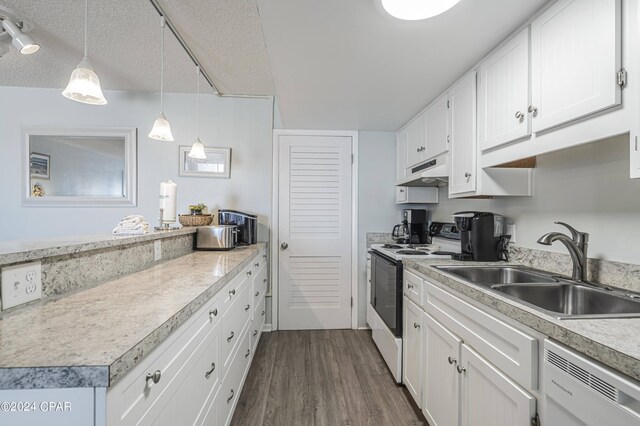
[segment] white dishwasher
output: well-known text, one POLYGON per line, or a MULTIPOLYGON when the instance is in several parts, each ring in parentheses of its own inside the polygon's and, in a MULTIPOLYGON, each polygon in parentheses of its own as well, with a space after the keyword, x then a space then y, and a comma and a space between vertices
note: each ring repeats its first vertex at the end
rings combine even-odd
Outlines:
POLYGON ((550 340, 544 340, 544 376, 546 400, 546 420, 541 423, 546 426, 599 426, 603 425, 628 426, 640 426, 640 383, 598 363, 591 359, 550 340))

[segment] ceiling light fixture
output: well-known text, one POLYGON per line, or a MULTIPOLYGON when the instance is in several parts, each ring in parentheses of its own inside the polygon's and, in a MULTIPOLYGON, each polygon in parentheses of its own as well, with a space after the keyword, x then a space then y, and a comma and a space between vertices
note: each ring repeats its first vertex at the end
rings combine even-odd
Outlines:
POLYGON ((104 105, 108 103, 103 94, 98 76, 94 71, 89 61, 88 56, 88 0, 85 0, 85 23, 84 46, 84 57, 72 73, 68 84, 61 94, 67 98, 79 102, 94 105, 104 105))
POLYGON ((152 129, 148 136, 153 139, 164 141, 174 141, 174 138, 172 134, 170 124, 164 115, 163 102, 163 98, 164 90, 163 92, 164 69, 164 37, 165 19, 162 15, 160 19, 161 33, 161 65, 160 88, 161 111, 159 116, 155 121, 152 129))
POLYGON ((1 19, 2 27, 12 38, 12 43, 14 46, 21 54, 26 55, 31 54, 36 52, 40 49, 40 45, 35 42, 31 37, 23 33, 19 27, 13 22, 7 19, 1 19))
POLYGON ((199 83, 200 79, 200 67, 196 65, 197 73, 197 113, 196 117, 197 121, 197 136, 196 140, 193 144, 188 156, 192 158, 199 159, 207 159, 205 151, 204 146, 200 140, 199 135, 199 105, 200 87, 199 83))
POLYGON ((403 20, 421 20, 433 17, 445 12, 457 4, 460 0, 431 0, 427 1, 423 0, 381 0, 382 5, 386 12, 396 18, 403 20))

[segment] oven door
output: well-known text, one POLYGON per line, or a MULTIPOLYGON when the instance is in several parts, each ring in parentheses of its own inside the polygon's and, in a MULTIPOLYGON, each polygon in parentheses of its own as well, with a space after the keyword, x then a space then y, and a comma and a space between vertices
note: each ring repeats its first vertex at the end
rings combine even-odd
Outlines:
POLYGON ((393 334, 398 337, 402 337, 402 263, 389 258, 375 251, 371 251, 371 259, 372 289, 370 302, 375 310, 382 319, 393 334))

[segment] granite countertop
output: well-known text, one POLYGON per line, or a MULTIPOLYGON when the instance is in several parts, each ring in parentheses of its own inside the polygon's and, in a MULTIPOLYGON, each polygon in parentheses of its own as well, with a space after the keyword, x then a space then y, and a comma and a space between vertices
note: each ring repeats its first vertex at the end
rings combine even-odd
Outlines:
MULTIPOLYGON (((466 264, 478 266, 477 262, 459 262, 445 259, 419 260, 403 260, 404 266, 412 269, 440 283, 446 288, 453 290, 481 303, 561 343, 635 379, 640 381, 640 318, 604 319, 581 319, 559 320, 540 311, 506 297, 485 287, 473 284, 432 267, 439 265, 462 265, 466 264)), ((492 265, 492 263, 483 263, 483 265, 492 265)), ((501 266, 507 265, 502 261, 501 266)))
POLYGON ((4 265, 41 259, 47 257, 56 256, 124 245, 195 233, 198 227, 183 227, 168 231, 151 231, 145 235, 122 236, 111 234, 101 234, 85 236, 76 236, 38 240, 0 241, 0 265, 4 265))
POLYGON ((112 385, 202 306, 255 257, 266 244, 259 244, 222 252, 195 252, 154 266, 148 269, 56 299, 39 302, 5 314, 0 319, 0 389, 20 389, 71 387, 104 387, 112 385))

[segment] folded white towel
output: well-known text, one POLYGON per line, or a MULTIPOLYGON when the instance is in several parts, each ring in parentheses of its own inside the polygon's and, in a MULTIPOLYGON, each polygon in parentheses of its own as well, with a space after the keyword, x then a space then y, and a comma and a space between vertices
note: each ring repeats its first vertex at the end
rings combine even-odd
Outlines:
POLYGON ((113 234, 120 235, 140 235, 148 233, 149 224, 146 222, 135 224, 123 224, 122 222, 116 226, 113 231, 113 234))

